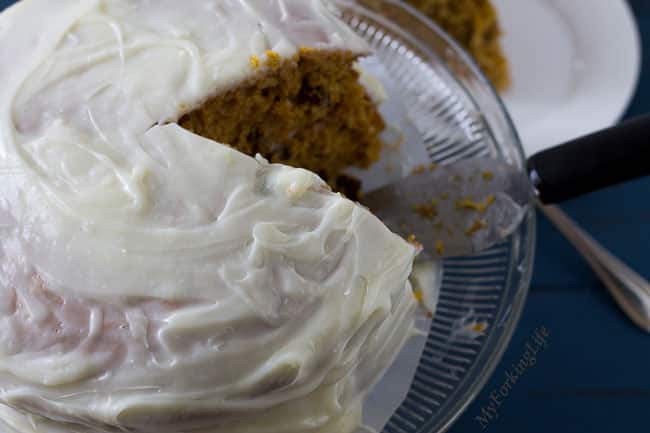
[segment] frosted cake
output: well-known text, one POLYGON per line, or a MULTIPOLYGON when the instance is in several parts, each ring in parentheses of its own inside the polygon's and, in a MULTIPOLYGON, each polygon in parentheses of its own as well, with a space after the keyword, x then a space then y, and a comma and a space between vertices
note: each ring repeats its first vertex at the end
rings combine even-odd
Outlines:
POLYGON ((4 433, 178 432, 221 433, 349 433, 360 424, 363 396, 389 365, 412 331, 417 302, 407 281, 417 249, 393 233, 364 208, 335 193, 314 172, 272 162, 290 162, 336 180, 339 168, 350 164, 367 165, 377 156, 377 136, 383 125, 372 99, 360 84, 354 60, 368 53, 368 47, 329 11, 325 1, 286 0, 24 0, 0 15, 0 382, 0 425, 4 433), (309 165, 320 142, 323 159, 332 158, 339 167, 309 165))

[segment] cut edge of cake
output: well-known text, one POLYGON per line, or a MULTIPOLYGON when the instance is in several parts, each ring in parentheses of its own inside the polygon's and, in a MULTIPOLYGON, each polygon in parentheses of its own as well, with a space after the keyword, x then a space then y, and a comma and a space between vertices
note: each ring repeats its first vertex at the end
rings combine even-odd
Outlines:
POLYGON ((357 61, 364 55, 348 50, 338 50, 301 47, 292 57, 284 58, 274 51, 267 51, 264 57, 250 56, 250 66, 254 71, 251 76, 238 85, 215 93, 197 107, 182 114, 179 120, 181 126, 200 136, 228 145, 250 156, 261 155, 274 163, 280 163, 309 170, 318 174, 335 190, 353 198, 357 197, 361 184, 359 180, 344 174, 344 170, 349 167, 367 168, 379 159, 383 145, 380 136, 386 125, 379 111, 377 102, 363 84, 357 61))

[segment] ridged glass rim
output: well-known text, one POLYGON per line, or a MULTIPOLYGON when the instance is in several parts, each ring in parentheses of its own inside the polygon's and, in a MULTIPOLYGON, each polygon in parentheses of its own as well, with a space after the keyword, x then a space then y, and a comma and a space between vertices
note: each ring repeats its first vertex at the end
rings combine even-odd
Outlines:
MULTIPOLYGON (((524 243, 514 242, 510 253, 511 259, 504 290, 511 289, 503 296, 508 302, 501 301, 500 307, 496 310, 495 321, 505 320, 505 325, 498 331, 490 331, 475 359, 487 358, 486 364, 475 363, 458 384, 457 389, 466 388, 459 399, 451 404, 441 416, 428 422, 420 431, 437 433, 447 431, 475 399, 490 379, 506 350, 522 315, 532 276, 536 239, 536 217, 532 206, 524 222, 525 230, 518 240, 523 239, 524 243), (516 274, 517 268, 511 265, 516 257, 520 257, 527 265, 523 272, 516 274), (472 376, 476 376, 470 385, 466 383, 472 376), (519 279, 519 285, 512 284, 515 278, 519 279), (486 353, 489 347, 491 353, 486 353)), ((374 4, 390 5, 416 20, 427 30, 443 41, 454 56, 461 61, 461 66, 466 69, 480 86, 478 90, 485 93, 493 108, 490 112, 490 117, 496 117, 502 124, 502 132, 506 133, 510 149, 514 154, 509 155, 508 161, 524 170, 526 163, 525 153, 515 126, 507 109, 495 88, 470 55, 449 35, 438 25, 414 8, 400 0, 374 0, 374 4)), ((476 90, 468 89, 457 77, 448 63, 426 42, 394 23, 379 12, 369 9, 366 0, 333 0, 337 6, 344 9, 361 10, 419 49, 429 57, 426 61, 435 61, 445 69, 457 86, 464 90, 465 95, 483 115, 488 113, 480 108, 474 94, 476 90)), ((493 121, 485 120, 492 131, 493 121)))

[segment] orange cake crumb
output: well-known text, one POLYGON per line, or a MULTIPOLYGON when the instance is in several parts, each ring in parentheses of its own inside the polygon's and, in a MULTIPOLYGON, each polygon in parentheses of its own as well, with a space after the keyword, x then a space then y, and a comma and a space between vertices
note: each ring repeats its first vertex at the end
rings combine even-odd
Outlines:
POLYGON ((445 245, 443 241, 442 240, 438 240, 437 242, 436 240, 436 251, 440 256, 444 255, 445 249, 445 245))
POLYGON ((493 195, 489 195, 485 202, 476 202, 469 198, 464 198, 458 201, 456 205, 457 209, 462 209, 476 211, 483 214, 496 202, 496 197, 493 195))
POLYGON ((417 204, 413 206, 413 212, 422 217, 426 219, 434 219, 438 214, 437 202, 433 199, 431 203, 417 204))
POLYGON ((470 228, 467 229, 465 233, 469 237, 473 236, 474 235, 480 231, 488 227, 487 223, 479 219, 477 219, 470 228))
POLYGON ((261 62, 258 56, 253 55, 253 56, 250 57, 249 62, 251 66, 253 69, 257 69, 261 66, 261 62))
POLYGON ((413 169, 411 172, 412 175, 415 175, 424 173, 427 171, 431 171, 435 170, 438 166, 438 164, 436 163, 431 163, 427 165, 422 164, 415 167, 413 169))
POLYGON ((280 56, 277 52, 271 50, 267 50, 266 53, 267 59, 266 61, 266 65, 272 68, 276 68, 280 66, 282 62, 282 60, 280 56))
POLYGON ((494 179, 494 173, 489 171, 487 171, 482 173, 482 176, 485 181, 488 182, 494 179))
POLYGON ((472 330, 478 333, 481 333, 485 331, 488 327, 487 323, 483 322, 479 322, 472 324, 471 327, 472 330))

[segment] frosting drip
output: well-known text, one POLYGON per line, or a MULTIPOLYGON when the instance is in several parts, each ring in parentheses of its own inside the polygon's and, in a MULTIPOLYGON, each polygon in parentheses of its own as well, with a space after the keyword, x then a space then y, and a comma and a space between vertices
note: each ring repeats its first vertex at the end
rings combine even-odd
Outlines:
POLYGON ((352 432, 359 422, 362 396, 387 367, 411 331, 416 304, 407 281, 415 251, 366 210, 334 193, 312 172, 266 163, 187 132, 174 123, 180 114, 253 75, 249 60, 270 50, 291 57, 300 46, 366 52, 364 43, 327 11, 327 4, 316 0, 185 0, 182 9, 176 0, 64 0, 57 2, 26 0, 0 15, 0 231, 0 415, 10 432, 78 431, 319 433, 352 432))

